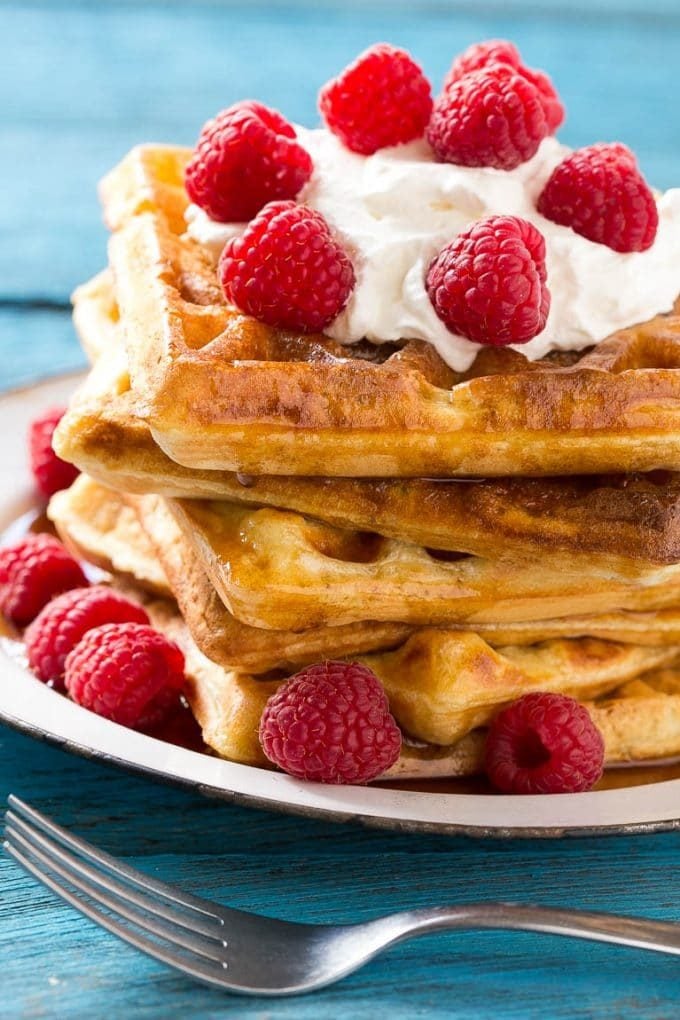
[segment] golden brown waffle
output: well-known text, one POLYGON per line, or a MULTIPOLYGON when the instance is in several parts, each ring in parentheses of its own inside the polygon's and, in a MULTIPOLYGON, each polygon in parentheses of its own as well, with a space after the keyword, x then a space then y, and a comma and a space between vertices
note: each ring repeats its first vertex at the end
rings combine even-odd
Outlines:
MULTIPOLYGON (((224 666, 260 673, 275 669, 287 669, 328 657, 335 657, 394 646, 405 639, 413 628, 400 624, 363 622, 345 627, 326 627, 299 633, 251 628, 234 619, 218 597, 200 561, 159 498, 151 496, 127 500, 83 475, 70 488, 52 498, 49 512, 63 540, 80 556, 104 569, 135 580, 144 587, 175 598, 195 641, 207 656, 224 666)), ((677 625, 680 632, 680 612, 677 625)))
POLYGON ((74 294, 75 319, 86 350, 98 349, 97 336, 105 335, 108 350, 73 400, 55 438, 59 454, 111 487, 134 493, 154 492, 165 496, 211 498, 287 508, 345 527, 368 530, 437 549, 467 552, 490 557, 533 556, 543 551, 609 555, 660 564, 680 561, 680 475, 665 473, 649 476, 592 476, 552 479, 493 479, 471 483, 459 480, 298 478, 278 476, 244 477, 232 472, 191 469, 177 464, 161 451, 137 409, 137 402, 129 384, 126 361, 116 343, 110 291, 102 291, 100 276, 74 294))
MULTIPOLYGON (((149 589, 177 598, 196 641, 212 659, 223 665, 259 674, 276 668, 287 669, 322 658, 356 654, 378 646, 364 643, 371 632, 384 647, 401 643, 414 629, 404 625, 390 624, 323 628, 316 631, 280 633, 242 625, 230 615, 217 595, 199 559, 161 499, 154 497, 139 499, 125 497, 81 475, 72 488, 53 497, 49 511, 63 539, 79 555, 106 570, 112 570, 149 589), (137 514, 149 530, 165 562, 168 573, 161 568, 159 556, 144 530, 140 530, 137 514), (135 505, 135 516, 131 515, 129 503, 135 505)), ((646 613, 623 612, 521 623, 476 625, 475 631, 495 648, 507 645, 529 645, 556 638, 595 637, 604 640, 654 647, 680 644, 680 608, 646 613)), ((452 632, 465 628, 450 626, 452 632)))
MULTIPOLYGON (((189 699, 202 728, 205 742, 216 751, 243 763, 268 766, 256 736, 261 712, 268 697, 276 690, 280 681, 267 681, 226 669, 210 659, 199 650, 185 622, 171 599, 150 597, 148 592, 157 589, 168 596, 167 582, 158 583, 162 570, 149 541, 140 527, 136 516, 117 494, 82 476, 70 489, 52 498, 50 513, 62 537, 75 553, 113 576, 113 583, 127 594, 144 603, 154 626, 179 643, 185 653, 189 699), (119 574, 121 548, 125 550, 125 571, 119 574)), ((441 775, 463 775, 473 771, 480 752, 480 734, 473 734, 458 747, 446 749, 405 745, 399 761, 390 774, 410 779, 441 775)), ((225 618, 226 612, 219 602, 217 617, 225 618)), ((171 516, 166 512, 166 524, 176 528, 171 516)), ((152 522, 163 526, 161 515, 152 522)), ((246 642, 248 628, 242 628, 246 642)), ((184 544, 179 534, 178 545, 184 544)), ((205 617, 210 622, 209 609, 205 617)), ((294 643, 298 636, 290 635, 294 643)))
MULTIPOLYGON (((607 764, 669 758, 680 754, 680 669, 658 668, 622 685, 612 684, 606 696, 595 701, 588 700, 587 668, 579 677, 583 682, 579 696, 586 704, 605 741, 605 760, 607 764)), ((222 757, 247 764, 271 767, 264 756, 257 735, 260 716, 267 700, 279 686, 280 681, 263 681, 251 676, 221 669, 195 649, 178 618, 171 633, 185 651, 190 679, 190 701, 206 742, 222 757)), ((430 744, 405 740, 400 761, 383 778, 413 779, 476 774, 483 768, 484 730, 472 728, 453 744, 430 744)), ((391 709, 400 723, 412 722, 408 704, 400 700, 408 697, 407 683, 395 671, 390 673, 391 685, 388 694, 391 709)), ((441 671, 429 683, 443 690, 447 676, 455 683, 446 661, 438 660, 441 671)), ((557 654, 583 668, 588 659, 559 649, 557 654)), ((522 692, 515 684, 504 696, 517 697, 522 692)), ((487 707, 478 714, 488 720, 496 711, 487 707)), ((550 650, 536 651, 536 664, 541 657, 550 659, 550 650)), ((593 674, 597 673, 597 653, 591 648, 593 674)), ((599 662, 603 674, 607 671, 606 656, 599 662)), ((519 687, 535 689, 532 683, 525 683, 519 687)), ((546 680, 541 689, 548 689, 550 681, 546 680)), ((608 667, 614 666, 615 651, 608 667)), ((593 690, 598 683, 593 675, 593 690)), ((367 657, 371 662, 378 657, 367 657)))
POLYGON ((488 723, 503 705, 531 691, 549 691, 569 695, 580 700, 594 699, 653 669, 671 665, 680 659, 680 647, 642 648, 585 638, 576 640, 551 640, 527 647, 510 646, 493 649, 476 633, 421 629, 393 652, 381 652, 362 656, 358 659, 375 672, 385 688, 393 714, 404 731, 426 743, 442 745, 453 744, 472 730, 488 723))
POLYGON ((587 704, 595 723, 604 735, 607 762, 620 762, 674 757, 680 754, 680 669, 674 668, 654 671, 626 684, 595 704, 587 704))
MULTIPOLYGON (((263 680, 250 675, 226 670, 218 666, 198 650, 179 616, 169 620, 166 615, 153 622, 181 646, 185 654, 189 686, 188 697, 194 714, 201 727, 204 741, 221 757, 244 764, 273 768, 262 751, 258 736, 260 718, 267 700, 280 686, 281 681, 263 680)), ((454 746, 442 747, 421 744, 405 739, 399 760, 383 778, 417 779, 471 775, 479 771, 483 757, 484 735, 480 730, 469 734, 454 746)))
POLYGON ((289 668, 326 658, 347 656, 370 650, 393 647, 405 639, 413 629, 404 624, 361 621, 345 626, 318 627, 298 633, 285 630, 265 630, 247 626, 236 619, 224 606, 207 575, 202 561, 184 537, 160 497, 146 496, 142 497, 126 497, 138 512, 148 538, 169 582, 182 614, 196 643, 209 658, 224 665, 260 673, 279 668, 289 668))
POLYGON ((236 618, 254 627, 295 630, 356 622, 366 618, 422 625, 435 625, 519 622, 622 610, 664 609, 680 602, 680 565, 657 567, 621 565, 591 557, 586 564, 566 556, 547 556, 520 563, 434 551, 370 533, 337 528, 289 511, 245 507, 223 501, 171 500, 167 503, 202 562, 222 601, 236 618))
POLYGON ((61 539, 74 554, 105 571, 110 571, 122 578, 133 581, 144 589, 166 597, 173 597, 164 572, 147 539, 134 510, 126 505, 118 495, 80 475, 68 490, 60 491, 53 496, 48 507, 48 515, 54 524, 61 539))
MULTIPOLYGON (((488 721, 501 704, 530 690, 558 690, 587 699, 606 692, 606 698, 588 706, 605 736, 608 761, 666 756, 680 752, 680 672, 667 668, 680 656, 680 646, 651 649, 594 640, 547 641, 529 648, 506 647, 493 650, 479 635, 468 632, 421 630, 394 652, 365 655, 362 660, 378 673, 386 688, 392 709, 408 736, 401 758, 389 775, 403 779, 472 774, 480 768, 484 736, 477 727, 488 721)), ((138 591, 155 625, 180 643, 186 655, 190 698, 207 743, 223 756, 249 764, 266 765, 257 737, 257 728, 263 705, 281 682, 223 669, 198 650, 183 620, 168 600, 150 600, 138 591)), ((126 512, 120 497, 82 478, 69 491, 53 500, 51 512, 68 540, 79 534, 78 551, 105 569, 115 572, 121 540, 127 542, 126 576, 137 572, 146 585, 154 555, 147 541, 126 512), (88 528, 83 539, 82 524, 88 528)), ((146 520, 155 531, 164 523, 162 512, 146 520)), ((173 521, 165 510, 165 523, 173 521)))
MULTIPOLYGON (((573 616, 526 622, 475 624, 474 631, 495 648, 508 645, 525 646, 559 638, 593 637, 608 641, 628 643, 643 646, 680 645, 680 609, 675 608, 646 612, 636 612, 624 611, 586 616, 573 616)), ((457 627, 450 625, 446 629, 453 630, 463 629, 464 625, 457 627)))
POLYGON ((680 316, 671 315, 619 332, 586 354, 551 355, 533 364, 511 349, 485 348, 466 375, 454 374, 427 343, 345 347, 323 336, 304 336, 273 330, 225 305, 209 252, 181 233, 182 176, 189 150, 148 147, 135 148, 101 185, 106 219, 114 231, 109 254, 128 346, 133 383, 157 443, 177 462, 200 469, 240 470, 256 474, 368 476, 552 475, 680 469, 680 316))
MULTIPOLYGON (((281 680, 265 680, 220 667, 199 651, 180 615, 167 603, 158 601, 145 604, 153 625, 179 644, 185 655, 188 688, 187 695, 193 712, 201 728, 204 742, 221 757, 244 764, 269 768, 273 767, 263 753, 258 737, 259 721, 267 700, 280 686, 281 680)), ((405 738, 398 762, 380 778, 408 780, 472 775, 479 771, 483 760, 484 732, 479 730, 470 733, 456 744, 448 747, 428 745, 405 738)))
POLYGON ((114 291, 111 271, 106 269, 76 289, 72 295, 73 321, 84 351, 89 361, 93 364, 120 342, 121 330, 119 323, 119 313, 114 291))
POLYGON ((172 230, 177 233, 183 233, 185 228, 185 212, 188 202, 183 179, 184 169, 190 157, 190 150, 168 145, 141 145, 132 149, 122 164, 101 181, 99 189, 107 224, 112 230, 116 230, 132 217, 146 211, 162 211, 172 230))

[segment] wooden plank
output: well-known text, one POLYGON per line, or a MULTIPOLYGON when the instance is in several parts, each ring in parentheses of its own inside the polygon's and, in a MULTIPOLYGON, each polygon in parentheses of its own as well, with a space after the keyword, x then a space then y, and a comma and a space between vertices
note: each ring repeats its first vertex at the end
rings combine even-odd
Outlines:
MULTIPOLYGON (((393 834, 263 813, 221 804, 124 775, 4 731, 0 743, 0 799, 12 789, 97 843, 153 875, 238 907, 309 921, 345 922, 372 917, 383 911, 448 902, 503 898, 613 910, 670 919, 677 918, 679 834, 619 839, 500 843, 393 834)), ((276 1001, 233 999, 179 978, 82 919, 3 858, 0 862, 0 960, 3 976, 1 1016, 90 1018, 105 1008, 111 1017, 215 1017, 224 1011, 242 1018, 373 1018, 377 1008, 394 1017, 504 1018, 510 1020, 613 1017, 652 1020, 676 1015, 680 976, 673 958, 538 936, 477 933, 432 937, 396 948, 342 984, 310 997, 276 1001)))
POLYGON ((9 389, 48 375, 71 371, 84 365, 85 361, 77 342, 71 322, 69 307, 59 310, 27 307, 0 308, 0 389, 9 389))
MULTIPOLYGON (((531 2, 422 2, 247 5, 180 1, 173 3, 95 3, 4 4, 0 13, 4 35, 3 70, 12 87, 1 113, 0 212, 0 299, 20 304, 0 307, 0 388, 82 363, 66 310, 34 307, 35 297, 64 305, 71 288, 103 264, 105 239, 94 194, 95 181, 130 145, 144 139, 191 142, 205 117, 246 94, 278 106, 290 117, 312 124, 317 86, 371 41, 385 37, 412 50, 438 82, 455 52, 476 39, 497 35, 515 38, 530 62, 549 68, 569 107, 563 138, 571 144, 618 137, 635 147, 650 178, 663 187, 679 181, 680 113, 672 101, 680 33, 677 0, 587 0, 531 2)), ((0 800, 12 789, 103 846, 154 874, 237 906, 308 920, 352 920, 411 905, 499 897, 677 918, 679 834, 642 838, 503 844, 381 833, 229 807, 85 762, 0 729, 0 800)), ((4 980, 0 1017, 17 1017, 210 1018, 230 1012, 239 1017, 362 1020, 385 1010, 391 1017, 622 1018, 666 1018, 677 1014, 680 975, 673 959, 534 936, 489 934, 449 935, 400 946, 342 985, 310 998, 277 1002, 231 999, 178 978, 78 917, 4 858, 0 858, 0 965, 4 980)))
POLYGON ((454 54, 472 41, 495 35, 514 37, 531 63, 549 68, 567 104, 568 119, 561 137, 575 146, 595 140, 622 139, 635 148, 650 179, 663 188, 679 181, 680 109, 668 99, 674 94, 680 23, 676 17, 632 23, 615 17, 584 22, 556 9, 541 18, 495 13, 397 7, 388 17, 376 8, 276 7, 105 5, 88 6, 6 7, 2 13, 4 35, 13 41, 4 54, 5 79, 13 84, 11 97, 3 112, 0 141, 5 158, 0 165, 0 214, 4 242, 0 249, 0 297, 64 299, 75 284, 99 269, 106 255, 95 195, 96 179, 136 141, 157 140, 191 143, 204 119, 241 96, 255 96, 282 109, 290 118, 315 123, 315 95, 320 84, 364 47, 383 36, 411 49, 438 83, 454 54))
MULTIPOLYGON (((341 8, 359 13, 408 10, 417 11, 420 16, 444 12, 449 14, 474 11, 477 15, 495 15, 501 10, 505 15, 538 17, 558 14, 576 19, 608 17, 612 14, 630 19, 670 18, 680 16, 675 0, 574 0, 565 8, 564 0, 292 0, 249 0, 248 6, 251 10, 260 9, 268 13, 278 8, 301 14, 308 10, 341 8)), ((104 7, 128 8, 139 6, 139 0, 13 0, 1 0, 6 6, 43 8, 47 6, 71 8, 75 7, 100 9, 104 7)), ((147 8, 179 6, 196 9, 220 7, 243 8, 243 0, 141 0, 147 8)))

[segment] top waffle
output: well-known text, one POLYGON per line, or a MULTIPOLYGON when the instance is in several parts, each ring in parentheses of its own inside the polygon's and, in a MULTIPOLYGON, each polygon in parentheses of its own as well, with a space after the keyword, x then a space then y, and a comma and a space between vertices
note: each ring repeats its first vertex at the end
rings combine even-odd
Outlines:
POLYGON ((177 464, 158 448, 146 423, 139 416, 138 401, 130 387, 127 360, 121 349, 117 307, 108 274, 102 274, 78 288, 74 295, 74 318, 83 346, 95 361, 103 347, 108 350, 75 396, 54 437, 59 454, 110 487, 129 493, 153 493, 174 497, 206 498, 289 509, 343 527, 369 531, 437 549, 508 558, 560 552, 588 556, 595 554, 660 564, 680 561, 680 474, 661 472, 645 475, 486 479, 472 484, 466 480, 309 478, 276 476, 246 476, 231 472, 193 469, 177 464))
POLYGON ((186 199, 181 178, 190 150, 147 146, 134 149, 102 183, 106 219, 114 232, 110 250, 121 317, 126 333, 133 387, 158 444, 176 462, 198 468, 295 475, 388 476, 542 475, 680 469, 680 315, 672 314, 617 333, 586 354, 551 355, 536 363, 509 349, 485 348, 465 375, 452 372, 427 343, 345 347, 323 336, 300 336, 267 327, 225 305, 209 252, 181 233, 186 199))

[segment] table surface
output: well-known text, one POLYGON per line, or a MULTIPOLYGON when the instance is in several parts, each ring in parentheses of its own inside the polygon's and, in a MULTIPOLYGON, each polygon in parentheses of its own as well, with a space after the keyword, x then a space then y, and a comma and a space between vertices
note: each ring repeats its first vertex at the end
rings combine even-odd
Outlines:
MULTIPOLYGON (((339 4, 0 3, 3 34, 0 187, 0 386, 6 388, 83 363, 69 321, 68 295, 74 286, 101 268, 106 255, 95 195, 95 180, 133 144, 145 140, 192 142, 202 121, 238 98, 249 95, 278 106, 292 119, 313 123, 316 88, 363 47, 382 38, 410 48, 437 82, 455 53, 472 41, 499 35, 516 39, 530 63, 550 69, 568 107, 568 121, 560 136, 571 145, 618 138, 633 146, 650 181, 663 188, 679 181, 680 113, 673 100, 680 35, 678 0, 592 0, 516 2, 353 2, 339 4)), ((233 905, 298 920, 347 921, 369 918, 388 909, 499 897, 678 919, 680 834, 547 842, 489 842, 389 834, 256 812, 209 801, 90 763, 0 727, 0 798, 14 791, 103 847, 152 874, 233 905)), ((677 1017, 680 973, 673 958, 538 936, 494 933, 434 936, 396 948, 342 984, 311 997, 275 1001, 236 999, 193 984, 140 955, 76 914, 4 857, 0 859, 0 1017, 137 1018, 210 1017, 365 1018, 380 1012, 393 1017, 677 1017)))

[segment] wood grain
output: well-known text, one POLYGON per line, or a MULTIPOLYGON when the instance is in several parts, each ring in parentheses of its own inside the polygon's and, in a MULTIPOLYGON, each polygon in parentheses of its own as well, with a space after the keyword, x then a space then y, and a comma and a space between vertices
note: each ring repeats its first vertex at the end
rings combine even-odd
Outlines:
MULTIPOLYGON (((619 138, 635 148, 650 179, 663 188, 679 181, 680 113, 674 98, 680 22, 677 0, 462 2, 206 3, 174 3, 3 3, 0 9, 6 96, 0 109, 0 388, 82 363, 65 308, 71 288, 103 265, 105 238, 95 196, 95 180, 130 146, 141 139, 191 143, 204 119, 240 96, 256 96, 304 123, 314 123, 316 88, 363 47, 382 37, 410 48, 438 82, 455 52, 472 41, 496 35, 514 37, 531 63, 551 70, 570 113, 562 136, 570 145, 619 138)), ((12 790, 110 851, 155 875, 235 905, 303 921, 350 921, 409 906, 495 897, 614 910, 680 921, 679 835, 509 844, 390 834, 269 814, 215 803, 87 762, 2 728, 0 732, 0 800, 12 790)), ((305 999, 272 1001, 229 998, 181 979, 99 930, 28 878, 7 857, 0 857, 0 1018, 211 1018, 372 1019, 377 1013, 396 1018, 667 1018, 678 1015, 680 972, 672 958, 529 935, 475 934, 432 937, 397 948, 337 987, 305 999)))
MULTIPOLYGON (((0 798, 12 789, 78 832, 153 875, 242 908, 299 920, 338 922, 365 919, 390 909, 487 898, 503 898, 641 913, 666 920, 678 917, 676 869, 680 836, 503 843, 385 834, 359 828, 278 816, 220 804, 119 773, 3 730, 0 745, 0 798)), ((220 1012, 251 1018, 374 1017, 377 1005, 394 1017, 567 1017, 670 1017, 680 992, 680 976, 672 958, 537 936, 478 933, 433 937, 397 948, 340 985, 311 997, 275 1002, 231 999, 177 977, 82 919, 3 858, 0 863, 3 1001, 16 1009, 1 1016, 86 1018, 98 1015, 103 1002, 112 1017, 214 1017, 220 1012)))
POLYGON ((69 308, 41 308, 19 302, 13 307, 0 307, 0 390, 20 386, 45 376, 71 371, 85 365, 85 359, 78 344, 71 321, 69 308))
POLYGON ((446 4, 400 6, 390 11, 370 5, 204 5, 91 4, 3 5, 1 17, 4 37, 13 40, 3 55, 3 76, 11 88, 0 123, 0 148, 12 157, 0 160, 0 221, 4 228, 0 255, 0 296, 66 298, 75 285, 100 269, 104 258, 104 236, 95 195, 95 181, 139 140, 192 143, 205 119, 235 100, 250 95, 281 108, 290 119, 313 125, 317 88, 365 46, 382 37, 411 49, 437 84, 455 53, 470 42, 494 35, 513 37, 530 63, 549 68, 568 108, 568 119, 560 135, 568 144, 620 139, 636 149, 649 179, 662 188, 678 182, 676 154, 680 146, 680 113, 669 97, 674 96, 680 21, 671 13, 632 19, 610 13, 609 17, 584 18, 554 4, 538 18, 526 4, 491 4, 448 10, 446 4))

